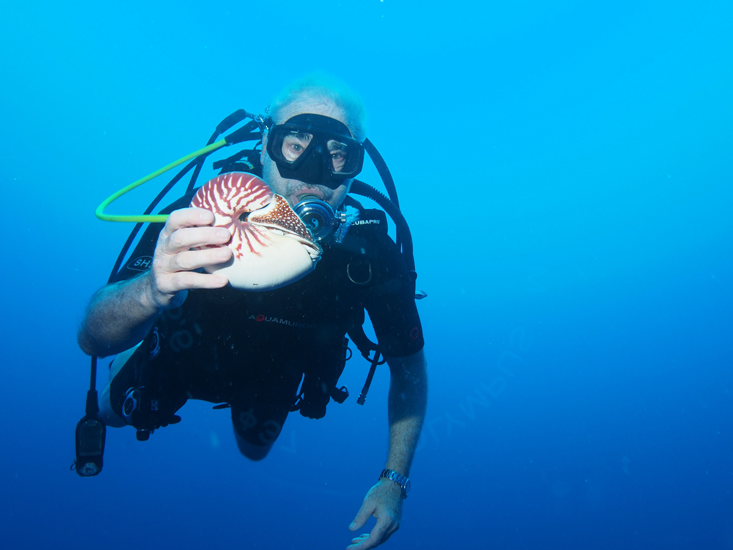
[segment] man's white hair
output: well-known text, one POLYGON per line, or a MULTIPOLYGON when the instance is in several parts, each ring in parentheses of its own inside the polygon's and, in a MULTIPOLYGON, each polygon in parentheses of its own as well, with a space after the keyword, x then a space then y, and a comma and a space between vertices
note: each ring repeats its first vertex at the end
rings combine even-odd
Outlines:
POLYGON ((290 84, 280 91, 270 102, 268 109, 269 114, 276 122, 283 123, 279 119, 280 112, 283 108, 296 102, 310 100, 331 102, 344 111, 346 118, 346 123, 354 138, 361 142, 366 138, 366 128, 365 124, 366 114, 364 105, 358 94, 339 78, 324 73, 318 72, 303 77, 290 84))

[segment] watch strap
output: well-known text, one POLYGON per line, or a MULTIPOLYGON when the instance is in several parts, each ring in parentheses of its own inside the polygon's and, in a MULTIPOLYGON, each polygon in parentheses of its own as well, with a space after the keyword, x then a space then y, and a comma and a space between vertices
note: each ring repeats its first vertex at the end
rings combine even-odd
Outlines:
POLYGON ((401 488, 402 492, 402 498, 406 499, 408 495, 410 487, 410 481, 408 477, 404 476, 393 470, 389 469, 383 469, 379 477, 380 480, 384 478, 394 482, 401 488))

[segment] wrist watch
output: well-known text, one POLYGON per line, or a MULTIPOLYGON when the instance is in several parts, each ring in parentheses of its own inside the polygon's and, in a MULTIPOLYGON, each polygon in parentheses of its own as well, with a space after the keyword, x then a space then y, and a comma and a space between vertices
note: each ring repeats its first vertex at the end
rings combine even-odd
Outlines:
POLYGON ((409 478, 406 477, 393 470, 389 469, 383 469, 379 477, 380 481, 383 478, 388 479, 394 482, 399 485, 402 490, 402 498, 406 499, 410 491, 411 485, 409 478))

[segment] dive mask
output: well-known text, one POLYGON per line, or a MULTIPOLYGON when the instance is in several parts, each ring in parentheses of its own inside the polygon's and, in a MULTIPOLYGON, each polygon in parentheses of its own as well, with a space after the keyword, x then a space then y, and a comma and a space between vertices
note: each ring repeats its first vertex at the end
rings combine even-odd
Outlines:
POLYGON ((360 173, 363 165, 364 153, 363 145, 352 137, 346 125, 332 118, 315 114, 300 114, 289 119, 283 124, 272 126, 269 130, 267 140, 267 151, 271 159, 275 162, 282 177, 317 185, 323 185, 332 189, 338 188, 344 180, 353 178, 360 173))

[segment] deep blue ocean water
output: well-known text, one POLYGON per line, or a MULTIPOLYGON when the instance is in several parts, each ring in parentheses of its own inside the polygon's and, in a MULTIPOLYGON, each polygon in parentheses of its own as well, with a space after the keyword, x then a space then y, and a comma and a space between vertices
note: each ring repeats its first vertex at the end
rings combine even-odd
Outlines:
MULTIPOLYGON (((369 136, 389 163, 416 242, 418 286, 429 294, 419 305, 426 335, 431 385, 428 417, 412 472, 413 490, 404 507, 402 528, 385 547, 409 549, 733 549, 733 259, 733 4, 727 1, 430 3, 369 0, 194 3, 132 1, 29 2, 0 9, 0 179, 3 191, 2 396, 0 400, 0 547, 10 549, 64 548, 113 550, 175 548, 344 549, 352 536, 347 528, 386 456, 386 368, 379 371, 365 407, 354 402, 369 366, 354 358, 342 378, 353 397, 318 422, 292 415, 270 457, 251 464, 236 451, 228 412, 189 402, 180 425, 159 430, 144 444, 129 429, 108 431, 104 470, 98 478, 81 479, 72 472, 74 428, 83 411, 89 362, 76 345, 75 334, 89 296, 104 283, 130 227, 97 221, 92 212, 113 191, 202 146, 219 120, 239 107, 259 113, 281 86, 316 69, 342 77, 363 95, 369 114, 369 136)), ((115 213, 141 212, 163 183, 159 179, 113 205, 115 213)), ((373 167, 362 176, 378 185, 373 167)))

